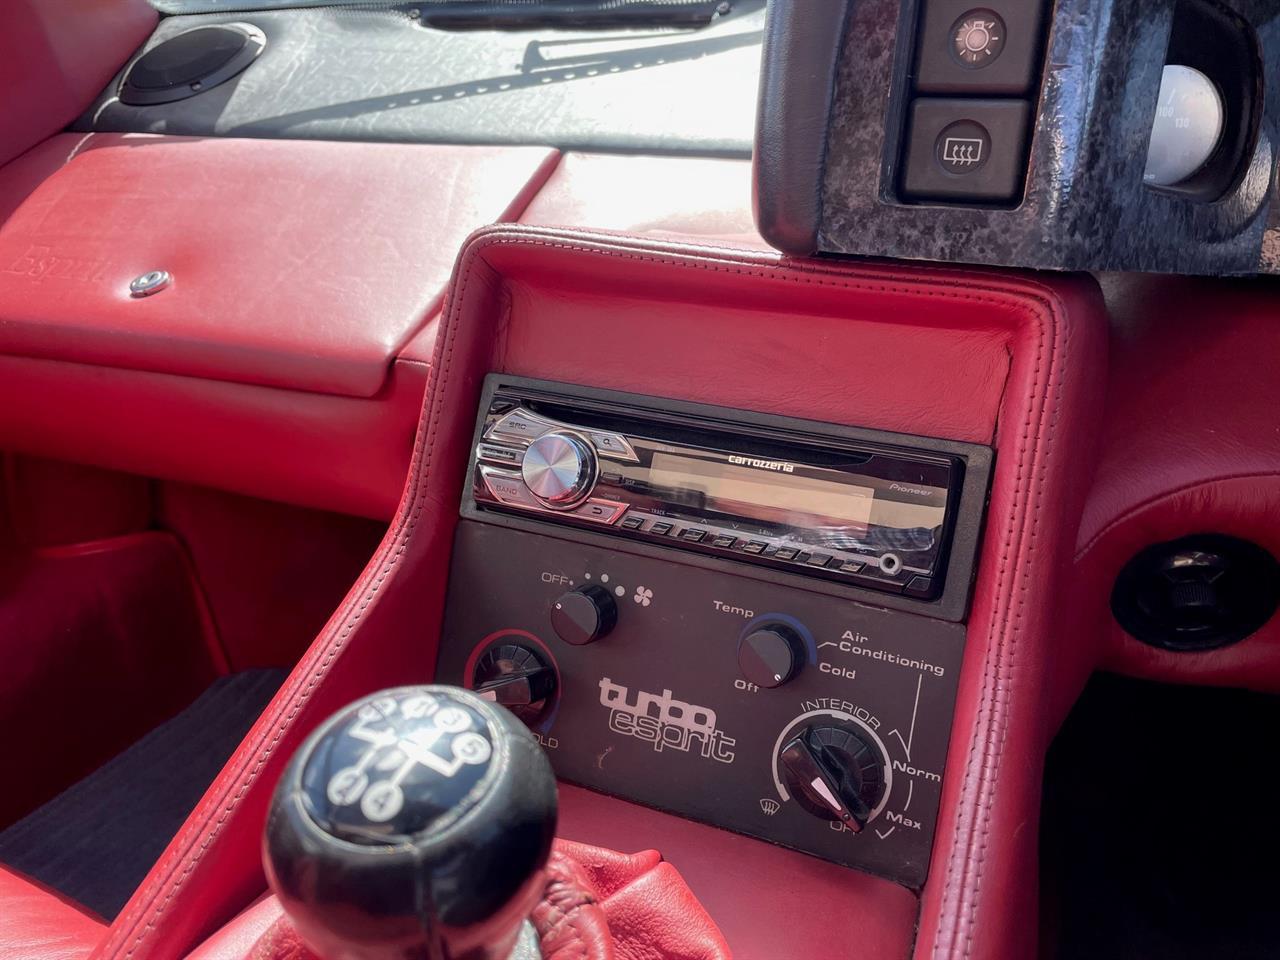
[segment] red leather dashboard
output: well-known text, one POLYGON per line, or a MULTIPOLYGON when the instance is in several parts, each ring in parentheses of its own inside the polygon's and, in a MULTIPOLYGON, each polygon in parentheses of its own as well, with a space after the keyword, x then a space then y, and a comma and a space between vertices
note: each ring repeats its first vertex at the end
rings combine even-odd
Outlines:
POLYGON ((379 519, 393 515, 403 485, 434 340, 439 300, 456 250, 469 231, 497 219, 605 227, 661 234, 698 232, 758 246, 747 203, 750 165, 736 161, 566 156, 538 150, 61 134, 0 169, 0 447, 379 519), (132 300, 124 289, 134 276, 158 266, 171 271, 174 286, 146 300, 132 300))
POLYGON ((45 174, 42 182, 20 202, 0 188, 0 208, 13 209, 0 233, 0 353, 358 397, 371 397, 383 387, 392 357, 437 309, 458 246, 477 225, 518 217, 555 162, 547 149, 176 138, 113 134, 63 135, 49 140, 17 161, 13 178, 24 188, 33 167, 45 174), (171 287, 144 299, 129 296, 130 280, 160 268, 174 277, 171 287))

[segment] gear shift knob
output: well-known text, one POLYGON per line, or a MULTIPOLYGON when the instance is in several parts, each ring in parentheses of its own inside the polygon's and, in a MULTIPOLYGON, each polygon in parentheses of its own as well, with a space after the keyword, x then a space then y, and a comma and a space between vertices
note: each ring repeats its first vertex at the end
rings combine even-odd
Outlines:
POLYGON ((542 874, 556 829, 556 787, 550 765, 532 735, 509 713, 464 690, 444 685, 395 688, 361 699, 335 714, 310 736, 291 760, 274 794, 264 842, 264 859, 270 883, 304 942, 324 960, 507 960, 521 935, 522 926, 542 893, 542 874))

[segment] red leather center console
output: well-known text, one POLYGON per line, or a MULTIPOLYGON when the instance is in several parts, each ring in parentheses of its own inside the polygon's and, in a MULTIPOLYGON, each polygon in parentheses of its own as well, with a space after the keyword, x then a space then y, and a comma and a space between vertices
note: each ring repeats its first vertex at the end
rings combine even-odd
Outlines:
MULTIPOLYGON (((1034 864, 1040 759, 1049 734, 1040 709, 1055 632, 1054 584, 1065 567, 1087 477, 1078 467, 1086 459, 1104 350, 1099 297, 1091 283, 910 267, 787 263, 770 254, 505 226, 480 232, 464 248, 446 301, 405 495, 379 552, 111 930, 98 956, 162 957, 188 950, 260 892, 259 840, 266 804, 282 764, 311 727, 347 701, 378 687, 429 679, 471 431, 483 374, 495 370, 858 425, 983 442, 996 447, 996 461, 933 860, 916 919, 912 894, 882 881, 825 867, 795 871, 792 854, 740 881, 819 897, 834 915, 857 917, 867 940, 901 956, 914 937, 916 957, 1026 952, 1035 937, 1034 864)), ((862 951, 821 924, 779 924, 767 943, 749 901, 726 895, 713 904, 712 916, 740 957, 840 956, 862 951)), ((578 816, 570 793, 565 827, 587 842, 607 817, 578 816)), ((697 845, 673 841, 673 864, 699 880, 697 845)), ((720 832, 683 822, 678 829, 711 836, 720 832)), ((734 857, 716 858, 723 875, 736 871, 734 857)))

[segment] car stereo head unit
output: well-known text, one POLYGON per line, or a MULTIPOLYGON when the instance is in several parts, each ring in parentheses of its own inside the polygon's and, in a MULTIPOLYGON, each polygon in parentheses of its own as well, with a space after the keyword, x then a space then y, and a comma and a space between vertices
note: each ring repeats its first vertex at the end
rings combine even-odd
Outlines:
POLYGON ((991 464, 991 450, 977 445, 923 439, 494 375, 486 380, 464 506, 466 516, 509 514, 722 559, 921 601, 935 602, 958 587, 963 608, 991 464))

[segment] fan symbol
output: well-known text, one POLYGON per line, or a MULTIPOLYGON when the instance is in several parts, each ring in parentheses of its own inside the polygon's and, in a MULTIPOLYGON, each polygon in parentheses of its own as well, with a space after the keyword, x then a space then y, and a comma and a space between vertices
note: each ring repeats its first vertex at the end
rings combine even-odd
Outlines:
POLYGON ((652 599, 654 595, 652 590, 643 586, 638 586, 633 597, 634 602, 644 607, 650 606, 652 599))

